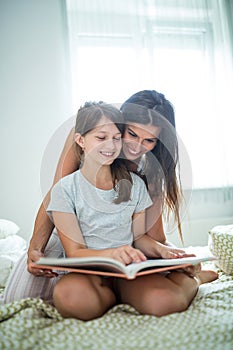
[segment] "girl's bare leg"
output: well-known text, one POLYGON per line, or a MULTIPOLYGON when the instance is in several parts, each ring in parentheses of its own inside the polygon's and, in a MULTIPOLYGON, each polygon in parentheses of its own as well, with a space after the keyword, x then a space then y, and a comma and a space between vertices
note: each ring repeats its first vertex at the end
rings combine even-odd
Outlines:
POLYGON ((184 273, 180 272, 172 272, 166 276, 164 275, 157 274, 142 276, 132 281, 121 279, 117 279, 117 286, 121 302, 130 304, 138 311, 143 314, 147 314, 157 316, 162 316, 177 312, 181 312, 187 309, 195 296, 201 283, 211 282, 213 280, 217 278, 217 274, 213 271, 201 271, 198 277, 191 277, 184 273))
POLYGON ((108 309, 116 303, 115 293, 112 290, 108 279, 104 279, 98 276, 92 275, 87 275, 72 273, 70 273, 60 279, 54 289, 53 298, 55 307, 63 317, 68 317, 75 318, 86 321, 102 316, 108 309))

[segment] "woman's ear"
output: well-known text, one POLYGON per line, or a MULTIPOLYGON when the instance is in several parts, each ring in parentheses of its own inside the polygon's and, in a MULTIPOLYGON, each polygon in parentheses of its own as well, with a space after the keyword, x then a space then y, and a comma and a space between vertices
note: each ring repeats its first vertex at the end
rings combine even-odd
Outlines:
POLYGON ((84 149, 84 137, 79 133, 75 133, 74 135, 74 139, 77 144, 83 149, 84 149))

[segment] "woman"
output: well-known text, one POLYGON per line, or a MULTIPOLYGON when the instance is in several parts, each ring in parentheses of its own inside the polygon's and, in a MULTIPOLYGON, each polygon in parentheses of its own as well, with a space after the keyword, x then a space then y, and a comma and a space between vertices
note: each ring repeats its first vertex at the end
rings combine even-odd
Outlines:
MULTIPOLYGON (((164 207, 168 207, 175 215, 176 220, 180 229, 179 208, 181 191, 177 177, 177 165, 178 159, 177 142, 173 107, 163 95, 153 90, 144 90, 133 95, 123 104, 122 109, 126 124, 126 130, 124 136, 124 152, 129 164, 129 169, 134 171, 139 168, 141 175, 146 179, 154 204, 147 212, 147 233, 153 239, 163 244, 169 245, 163 230, 162 211, 164 207)), ((24 256, 11 275, 5 293, 5 302, 19 299, 27 296, 36 297, 43 295, 44 299, 51 300, 51 291, 57 280, 56 274, 50 271, 34 269, 33 264, 44 252, 46 247, 46 255, 60 256, 64 253, 58 237, 54 235, 50 238, 54 226, 46 213, 46 209, 50 200, 50 191, 41 205, 37 215, 33 234, 28 251, 28 273, 26 269, 26 256, 24 256), (16 278, 23 280, 25 285, 25 291, 13 288, 16 278), (55 277, 50 280, 42 277, 55 277), (33 276, 40 276, 39 280, 33 276)), ((160 276, 159 284, 164 283, 164 292, 171 300, 171 305, 179 298, 186 302, 179 309, 183 309, 187 307, 197 292, 198 284, 190 274, 195 274, 199 266, 190 270, 188 276, 186 272, 177 274, 174 281, 179 287, 179 293, 171 293, 167 288, 167 280, 165 276, 160 276)), ((71 130, 60 157, 54 179, 54 184, 61 178, 77 170, 80 164, 74 149, 74 130, 71 130)), ((209 272, 201 277, 202 283, 218 278, 214 272, 209 272)), ((167 312, 162 309, 159 314, 167 312)))

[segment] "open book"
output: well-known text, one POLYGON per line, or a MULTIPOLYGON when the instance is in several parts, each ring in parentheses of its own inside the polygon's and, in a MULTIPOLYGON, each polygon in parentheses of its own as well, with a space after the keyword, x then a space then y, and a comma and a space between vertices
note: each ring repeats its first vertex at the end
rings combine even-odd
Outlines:
POLYGON ((91 274, 107 276, 111 276, 129 279, 133 279, 138 276, 177 269, 178 269, 197 264, 200 262, 216 259, 209 255, 208 257, 194 257, 171 259, 151 259, 138 263, 132 263, 126 266, 120 262, 114 259, 101 257, 68 258, 50 258, 42 257, 35 263, 34 267, 55 270, 65 270, 63 271, 82 273, 91 274))

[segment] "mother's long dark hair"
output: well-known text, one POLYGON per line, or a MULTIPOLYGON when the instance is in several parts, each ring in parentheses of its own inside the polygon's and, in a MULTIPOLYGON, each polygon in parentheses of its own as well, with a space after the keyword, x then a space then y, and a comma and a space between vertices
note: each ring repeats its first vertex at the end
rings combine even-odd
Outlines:
POLYGON ((181 196, 182 193, 178 169, 179 165, 178 142, 175 127, 175 120, 174 109, 171 103, 166 99, 164 95, 153 90, 143 90, 131 96, 121 107, 122 112, 126 123, 138 123, 146 125, 150 124, 161 127, 161 131, 156 146, 152 151, 147 153, 147 165, 144 171, 149 188, 152 196, 158 198, 162 198, 162 203, 167 205, 168 209, 174 213, 180 235, 182 240, 181 225, 179 211, 181 196))

